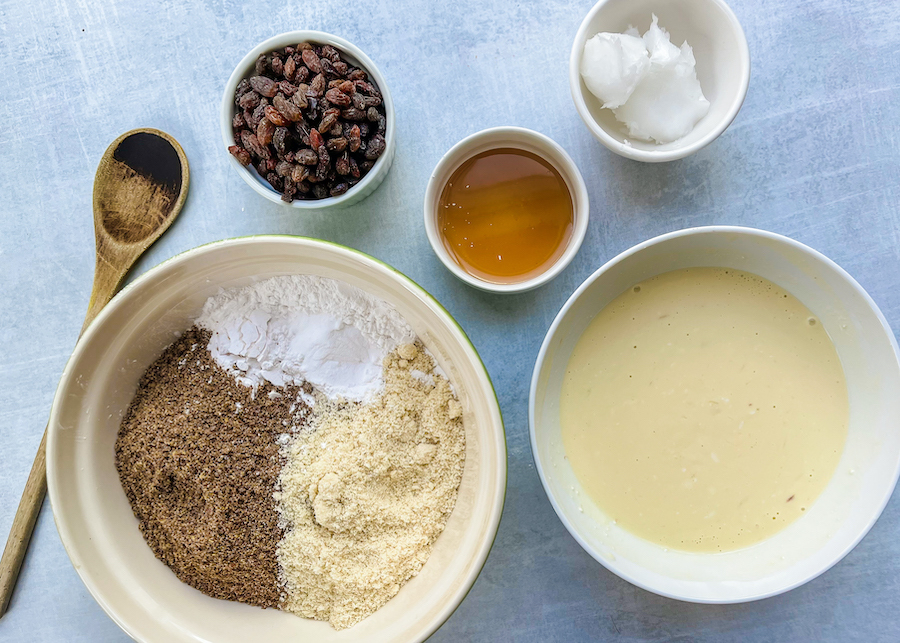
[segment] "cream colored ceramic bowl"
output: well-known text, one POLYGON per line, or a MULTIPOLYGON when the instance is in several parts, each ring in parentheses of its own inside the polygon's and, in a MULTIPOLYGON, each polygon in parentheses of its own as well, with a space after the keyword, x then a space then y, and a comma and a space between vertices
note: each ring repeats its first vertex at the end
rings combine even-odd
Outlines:
POLYGON ((639 161, 658 162, 680 159, 701 149, 717 138, 736 117, 748 90, 750 73, 750 55, 745 35, 735 15, 723 0, 600 0, 585 17, 575 37, 569 60, 569 83, 576 109, 591 133, 610 150, 622 156, 639 161), (666 145, 628 139, 627 131, 587 88, 580 75, 580 62, 585 42, 599 32, 624 32, 629 25, 636 26, 643 35, 650 25, 652 12, 658 16, 660 25, 670 33, 672 42, 679 46, 686 40, 693 49, 698 77, 703 92, 710 103, 709 111, 685 137, 666 145))
POLYGON ((435 631, 457 607, 479 574, 493 542, 501 515, 506 481, 505 439, 499 407, 488 375, 474 347, 448 313, 420 287, 390 267, 356 251, 316 240, 274 236, 234 239, 203 246, 180 255, 147 272, 114 298, 81 338, 64 372, 51 413, 47 452, 49 494, 60 537, 77 572, 100 605, 131 636, 139 641, 198 642, 395 641, 421 641, 435 631), (206 299, 223 288, 246 285, 260 279, 284 274, 315 274, 342 280, 391 303, 403 315, 449 376, 463 404, 466 435, 466 463, 456 506, 425 567, 385 607, 352 628, 338 632, 326 623, 303 619, 287 613, 213 599, 182 583, 147 547, 119 481, 114 462, 114 444, 121 418, 134 395, 139 377, 178 333, 190 327, 206 299))
POLYGON ((874 302, 854 279, 828 258, 804 245, 783 236, 749 228, 716 226, 678 231, 646 241, 617 256, 588 278, 566 302, 548 331, 538 357, 531 385, 529 415, 533 455, 545 490, 564 525, 588 553, 614 573, 643 588, 665 596, 694 602, 717 603, 750 601, 785 592, 823 573, 850 551, 877 520, 894 489, 900 469, 900 360, 896 338, 874 302), (685 553, 667 549, 636 537, 619 527, 590 500, 566 459, 560 431, 559 400, 562 380, 574 346, 594 316, 615 297, 638 282, 672 270, 698 266, 727 267, 755 273, 791 292, 816 315, 833 341, 844 370, 849 393, 850 417, 846 446, 831 481, 804 516, 770 538, 746 549, 718 554, 685 553))
POLYGON ((302 30, 284 33, 270 38, 253 48, 237 65, 226 84, 220 108, 220 128, 224 146, 223 150, 230 164, 253 190, 270 201, 302 210, 333 208, 343 208, 361 201, 373 193, 385 178, 392 164, 395 151, 395 114, 393 102, 384 76, 365 53, 347 40, 325 32, 310 30, 302 30), (234 143, 232 121, 235 111, 234 94, 239 81, 253 75, 255 63, 260 54, 295 45, 303 42, 332 45, 342 52, 346 60, 367 72, 382 94, 386 117, 385 150, 368 173, 355 185, 342 195, 315 200, 296 199, 289 204, 282 200, 280 194, 251 167, 242 166, 226 149, 234 143))

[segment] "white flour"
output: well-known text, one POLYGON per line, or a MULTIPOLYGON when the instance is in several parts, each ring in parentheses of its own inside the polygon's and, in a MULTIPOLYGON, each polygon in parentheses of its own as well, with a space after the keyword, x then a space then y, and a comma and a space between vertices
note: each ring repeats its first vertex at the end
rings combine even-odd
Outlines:
POLYGON ((382 360, 397 346, 415 341, 415 334, 395 309, 387 303, 353 286, 333 279, 311 275, 291 275, 271 278, 245 287, 223 291, 206 302, 197 324, 213 333, 208 348, 218 364, 231 373, 243 384, 255 388, 264 380, 279 386, 308 382, 332 399, 363 400, 382 389, 382 360))

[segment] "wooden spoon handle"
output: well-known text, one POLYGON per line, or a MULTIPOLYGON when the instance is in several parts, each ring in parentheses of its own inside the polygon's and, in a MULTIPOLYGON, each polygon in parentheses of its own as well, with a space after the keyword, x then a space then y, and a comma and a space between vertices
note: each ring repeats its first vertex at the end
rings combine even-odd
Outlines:
POLYGON ((0 618, 5 614, 38 516, 46 493, 46 443, 47 433, 46 428, 21 498, 0 563, 0 618))
MULTIPOLYGON (((46 450, 47 430, 46 427, 26 483, 0 563, 0 618, 5 614, 38 516, 47 490, 46 473, 46 450)), ((89 306, 81 333, 85 330, 116 292, 133 259, 125 264, 126 270, 114 267, 109 255, 111 248, 103 248, 99 242, 93 287, 89 306)))

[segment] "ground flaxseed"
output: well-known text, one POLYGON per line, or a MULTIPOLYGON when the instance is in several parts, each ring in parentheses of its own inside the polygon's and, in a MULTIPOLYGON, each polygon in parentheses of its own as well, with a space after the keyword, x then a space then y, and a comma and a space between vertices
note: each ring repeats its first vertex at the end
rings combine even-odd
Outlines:
POLYGON ((212 597, 277 608, 282 598, 276 550, 282 535, 273 495, 283 463, 278 444, 279 436, 306 423, 307 411, 298 386, 274 387, 265 382, 255 391, 239 384, 216 364, 206 349, 211 333, 194 327, 171 345, 145 373, 123 421, 116 444, 116 467, 141 531, 153 552, 184 582, 212 597))

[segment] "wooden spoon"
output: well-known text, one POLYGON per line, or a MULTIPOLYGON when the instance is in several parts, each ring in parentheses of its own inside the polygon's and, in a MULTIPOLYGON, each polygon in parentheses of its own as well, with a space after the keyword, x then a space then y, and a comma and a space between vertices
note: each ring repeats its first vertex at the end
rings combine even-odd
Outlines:
MULTIPOLYGON (((126 132, 112 143, 101 158, 95 177, 93 195, 96 259, 93 287, 82 334, 116 292, 127 273, 144 251, 170 226, 181 210, 187 195, 189 179, 188 161, 180 145, 170 135, 155 129, 143 128, 126 132)), ((0 618, 6 612, 47 487, 45 453, 47 433, 46 428, 22 495, 0 563, 0 618)))

